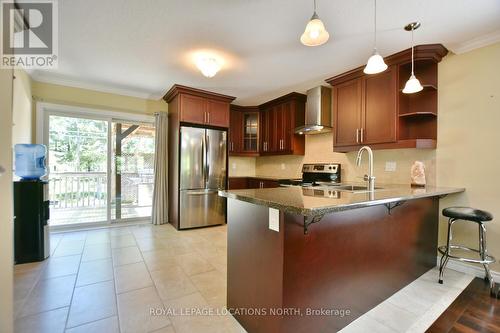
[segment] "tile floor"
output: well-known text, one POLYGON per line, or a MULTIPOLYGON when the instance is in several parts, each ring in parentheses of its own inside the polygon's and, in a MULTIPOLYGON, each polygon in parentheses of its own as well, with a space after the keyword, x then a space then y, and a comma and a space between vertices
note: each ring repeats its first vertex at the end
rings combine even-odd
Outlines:
MULTIPOLYGON (((226 226, 199 229, 179 232, 169 225, 156 226, 148 225, 136 225, 75 232, 57 233, 51 235, 51 257, 44 262, 19 265, 15 266, 15 332, 48 332, 52 333, 65 332, 246 332, 231 316, 208 316, 190 315, 176 316, 171 313, 164 315, 150 316, 150 308, 181 309, 220 309, 225 306, 226 292, 226 226)), ((472 277, 448 269, 444 286, 437 284, 437 270, 432 270, 345 328, 342 332, 424 332, 472 280, 472 277)))
POLYGON ((226 226, 178 232, 170 226, 138 225, 51 234, 51 256, 46 262, 15 265, 15 332, 51 332, 179 332, 246 332, 231 316, 197 316, 149 315, 150 308, 220 308, 225 305, 226 291, 226 226))

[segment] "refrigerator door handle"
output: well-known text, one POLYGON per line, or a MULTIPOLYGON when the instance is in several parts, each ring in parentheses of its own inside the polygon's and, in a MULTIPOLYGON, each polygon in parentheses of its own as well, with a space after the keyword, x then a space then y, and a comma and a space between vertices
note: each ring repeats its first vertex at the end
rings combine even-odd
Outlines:
POLYGON ((209 194, 218 193, 218 190, 202 190, 198 191, 191 191, 187 192, 187 195, 190 196, 196 196, 205 195, 209 194))
POLYGON ((208 156, 210 149, 210 140, 208 134, 206 137, 206 174, 206 188, 208 185, 210 174, 210 162, 208 156))
POLYGON ((201 151, 202 171, 203 180, 203 184, 206 184, 207 180, 205 171, 206 157, 207 157, 206 153, 205 144, 206 136, 204 135, 201 140, 202 147, 201 151))

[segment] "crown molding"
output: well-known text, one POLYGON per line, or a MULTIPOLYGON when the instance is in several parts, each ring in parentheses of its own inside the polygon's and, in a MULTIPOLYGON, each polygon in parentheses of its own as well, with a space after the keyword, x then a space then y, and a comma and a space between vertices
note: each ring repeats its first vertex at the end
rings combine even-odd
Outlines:
POLYGON ((493 32, 480 36, 458 44, 450 45, 449 49, 456 54, 461 54, 483 47, 499 42, 500 42, 500 30, 498 30, 493 32))
POLYGON ((67 78, 59 77, 47 76, 42 74, 38 71, 26 71, 34 81, 45 83, 60 85, 68 87, 90 90, 98 92, 107 93, 125 96, 150 100, 161 100, 161 94, 154 94, 146 92, 140 92, 132 89, 117 87, 112 85, 99 83, 83 82, 67 78))

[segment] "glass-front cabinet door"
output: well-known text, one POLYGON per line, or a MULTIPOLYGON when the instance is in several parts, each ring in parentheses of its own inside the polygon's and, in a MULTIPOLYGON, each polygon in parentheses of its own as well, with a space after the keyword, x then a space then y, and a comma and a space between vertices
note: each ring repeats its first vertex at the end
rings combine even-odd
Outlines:
POLYGON ((243 122, 243 150, 246 152, 258 152, 258 130, 259 116, 258 112, 250 112, 244 113, 243 122))

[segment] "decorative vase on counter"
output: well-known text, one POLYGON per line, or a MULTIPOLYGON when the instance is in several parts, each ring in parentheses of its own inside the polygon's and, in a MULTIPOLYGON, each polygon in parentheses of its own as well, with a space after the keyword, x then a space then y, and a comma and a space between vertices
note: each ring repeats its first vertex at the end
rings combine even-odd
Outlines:
POLYGON ((411 185, 413 186, 417 186, 422 187, 426 185, 425 170, 425 166, 423 162, 419 161, 415 161, 411 168, 411 185))

